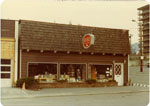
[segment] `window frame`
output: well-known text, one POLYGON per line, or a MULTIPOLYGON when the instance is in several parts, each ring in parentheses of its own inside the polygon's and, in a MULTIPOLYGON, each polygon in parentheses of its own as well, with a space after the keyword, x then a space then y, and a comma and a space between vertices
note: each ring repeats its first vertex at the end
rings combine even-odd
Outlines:
POLYGON ((11 75, 12 67, 12 63, 11 59, 1 59, 1 61, 4 60, 10 60, 10 64, 2 64, 1 62, 0 67, 1 69, 0 68, 0 73, 1 79, 11 79, 11 75), (1 70, 2 68, 3 66, 8 67, 10 67, 10 71, 5 71, 1 70), (8 78, 2 78, 1 74, 10 74, 10 77, 8 78))
POLYGON ((37 64, 35 63, 41 64, 39 63, 45 64, 43 63, 48 64, 56 64, 57 66, 57 71, 56 69, 57 73, 56 71, 57 75, 57 80, 58 78, 58 63, 56 62, 27 62, 27 77, 29 77, 29 64, 35 64, 33 63, 37 64))
MULTIPOLYGON (((85 62, 81 63, 71 62, 72 63, 66 62, 61 62, 63 63, 58 64, 60 65, 59 67, 59 71, 60 71, 61 71, 61 64, 63 65, 64 64, 82 64, 86 66, 86 76, 85 80, 89 79, 88 78, 88 66, 87 68, 88 64, 89 63, 83 63, 85 62)), ((61 72, 58 73, 60 74, 58 76, 60 77, 60 75, 61 72)))

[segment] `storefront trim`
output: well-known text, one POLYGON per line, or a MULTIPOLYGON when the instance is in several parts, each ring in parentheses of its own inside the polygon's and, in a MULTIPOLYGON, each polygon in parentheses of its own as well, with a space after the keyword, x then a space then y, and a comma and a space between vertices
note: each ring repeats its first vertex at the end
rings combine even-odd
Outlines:
POLYGON ((21 65, 22 67, 22 50, 20 48, 20 79, 21 77, 22 69, 21 65))

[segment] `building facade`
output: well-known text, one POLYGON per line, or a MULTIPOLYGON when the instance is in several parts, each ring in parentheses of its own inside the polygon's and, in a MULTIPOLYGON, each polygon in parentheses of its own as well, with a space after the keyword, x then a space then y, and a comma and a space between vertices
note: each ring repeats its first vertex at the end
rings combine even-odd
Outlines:
POLYGON ((139 14, 138 12, 139 16, 139 22, 140 24, 138 25, 141 25, 142 33, 141 37, 142 35, 143 38, 143 47, 142 45, 143 49, 142 47, 143 50, 142 50, 145 57, 149 59, 149 52, 150 54, 149 47, 149 41, 150 37, 149 30, 149 5, 145 5, 145 6, 138 8, 139 14))
POLYGON ((16 41, 15 36, 17 32, 15 32, 16 30, 15 31, 16 25, 17 25, 15 20, 6 20, 2 19, 1 22, 1 65, 0 63, 1 67, 1 86, 4 87, 13 87, 11 86, 15 85, 15 82, 17 79, 16 80, 17 76, 17 72, 16 67, 17 63, 16 58, 17 57, 15 53, 16 49, 15 46, 16 48, 16 41))
POLYGON ((128 34, 128 30, 116 29, 105 28, 84 26, 77 25, 49 23, 45 22, 32 21, 26 20, 19 20, 19 49, 18 53, 19 57, 19 78, 40 76, 42 82, 45 78, 47 82, 54 82, 57 80, 66 80, 69 82, 81 82, 90 79, 94 79, 100 82, 106 82, 110 80, 116 80, 119 86, 126 85, 128 82, 128 56, 130 52, 129 38, 128 34))

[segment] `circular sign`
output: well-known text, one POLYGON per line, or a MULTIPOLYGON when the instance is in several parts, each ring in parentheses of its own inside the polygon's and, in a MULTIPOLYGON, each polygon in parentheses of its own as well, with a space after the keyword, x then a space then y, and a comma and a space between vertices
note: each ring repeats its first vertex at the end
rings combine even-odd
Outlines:
POLYGON ((94 45, 94 40, 93 42, 94 38, 94 35, 92 34, 85 34, 83 37, 82 41, 83 45, 83 46, 85 49, 89 48, 93 43, 94 45))

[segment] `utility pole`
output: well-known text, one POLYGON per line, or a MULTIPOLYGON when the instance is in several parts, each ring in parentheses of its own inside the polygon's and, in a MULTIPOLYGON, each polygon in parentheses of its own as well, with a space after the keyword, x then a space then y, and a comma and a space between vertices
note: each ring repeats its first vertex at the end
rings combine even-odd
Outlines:
POLYGON ((139 23, 139 30, 140 34, 139 32, 140 40, 140 72, 143 72, 143 61, 144 57, 143 56, 143 45, 142 32, 142 23, 139 23))
POLYGON ((143 72, 143 58, 144 60, 143 51, 143 43, 142 30, 142 23, 139 22, 139 24, 136 20, 132 20, 132 22, 136 22, 139 26, 139 30, 140 44, 140 72, 143 72))

